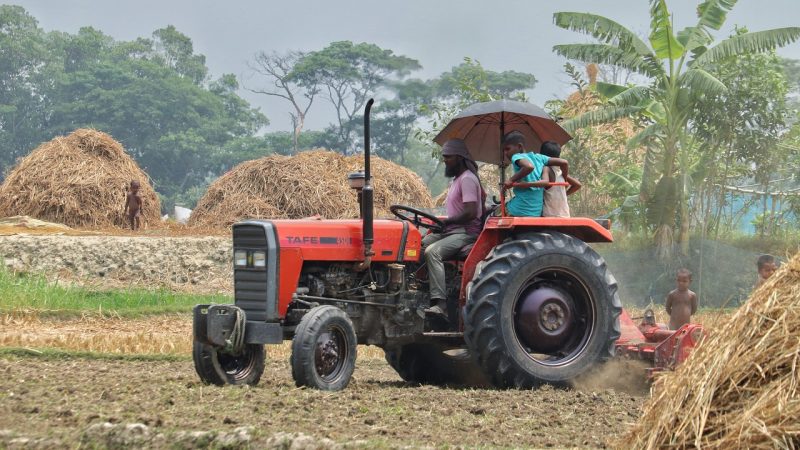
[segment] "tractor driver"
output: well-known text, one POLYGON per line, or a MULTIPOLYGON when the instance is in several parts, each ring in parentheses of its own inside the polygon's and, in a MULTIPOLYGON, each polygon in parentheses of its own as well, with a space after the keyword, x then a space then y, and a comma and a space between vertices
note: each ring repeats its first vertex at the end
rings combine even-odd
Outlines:
POLYGON ((430 289, 431 308, 425 309, 425 313, 447 319, 447 308, 445 282, 445 273, 443 261, 454 258, 464 246, 475 242, 482 228, 481 218, 483 213, 485 194, 477 174, 478 169, 468 150, 464 141, 460 139, 451 139, 444 144, 442 149, 443 161, 445 165, 445 176, 453 179, 448 191, 445 205, 447 216, 444 220, 445 228, 442 233, 431 233, 424 237, 422 243, 427 266, 430 289))

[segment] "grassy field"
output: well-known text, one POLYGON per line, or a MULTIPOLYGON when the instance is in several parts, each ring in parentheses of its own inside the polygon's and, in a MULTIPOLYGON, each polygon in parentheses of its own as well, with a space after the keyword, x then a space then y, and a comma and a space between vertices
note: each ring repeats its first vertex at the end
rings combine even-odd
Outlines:
POLYGON ((96 290, 74 286, 63 286, 56 283, 50 283, 41 275, 16 275, 0 268, 0 311, 6 314, 30 310, 40 316, 54 316, 65 317, 93 313, 126 317, 146 315, 190 312, 194 304, 207 303, 230 303, 232 299, 223 295, 195 295, 171 292, 166 290, 129 289, 125 290, 96 290))

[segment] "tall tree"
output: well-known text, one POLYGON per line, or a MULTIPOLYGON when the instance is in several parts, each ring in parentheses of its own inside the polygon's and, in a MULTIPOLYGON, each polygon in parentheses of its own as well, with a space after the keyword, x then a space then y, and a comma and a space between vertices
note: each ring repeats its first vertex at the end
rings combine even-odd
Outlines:
POLYGON ((313 102, 314 98, 319 92, 317 80, 310 78, 301 87, 296 78, 291 76, 297 62, 305 55, 301 52, 291 51, 281 54, 276 52, 268 53, 262 51, 257 54, 251 67, 256 72, 264 76, 274 85, 270 88, 257 89, 253 88, 248 89, 252 92, 282 98, 290 102, 295 111, 289 113, 291 118, 294 132, 293 145, 294 152, 298 152, 298 145, 300 134, 304 126, 306 116, 313 102))
MULTIPOLYGON (((572 129, 608 122, 627 116, 643 116, 653 123, 642 132, 657 139, 660 144, 660 178, 655 194, 661 196, 663 205, 660 222, 655 235, 658 256, 665 258, 671 256, 676 212, 678 208, 686 212, 685 183, 676 183, 677 162, 686 162, 690 146, 688 128, 695 101, 706 94, 717 94, 726 91, 726 86, 707 71, 708 66, 735 55, 768 51, 795 41, 800 35, 800 28, 792 27, 742 34, 722 41, 711 47, 714 42, 712 31, 718 31, 724 23, 728 12, 735 6, 737 0, 706 0, 698 5, 698 23, 675 33, 665 0, 650 0, 650 14, 651 18, 649 46, 634 33, 613 20, 589 13, 559 12, 554 15, 555 24, 562 28, 587 34, 597 39, 600 43, 556 45, 553 50, 559 55, 584 62, 614 65, 642 75, 651 80, 650 84, 631 87, 598 83, 598 90, 611 99, 609 106, 583 115, 568 122, 566 126, 572 129)), ((688 248, 688 220, 683 216, 681 226, 680 241, 685 252, 688 248)), ((688 167, 683 166, 681 172, 683 181, 688 167)))
POLYGON ((0 5, 0 149, 0 180, 2 180, 6 171, 18 157, 22 156, 31 148, 40 142, 41 125, 47 112, 39 100, 41 95, 39 86, 43 80, 39 75, 39 70, 47 61, 47 52, 44 42, 44 33, 38 26, 36 19, 19 6, 0 5))
MULTIPOLYGON (((790 112, 785 101, 789 87, 780 59, 772 52, 761 54, 748 54, 730 58, 713 65, 709 71, 727 86, 727 90, 721 94, 705 96, 697 102, 691 130, 703 143, 704 149, 693 173, 701 190, 697 204, 704 208, 697 215, 706 228, 719 230, 720 216, 727 197, 725 186, 730 178, 751 179, 762 185, 762 191, 771 191, 769 184, 772 179, 783 178, 779 175, 789 155, 779 143, 786 129, 785 124, 790 112)), ((736 34, 743 34, 747 30, 739 29, 736 34)), ((761 207, 766 208, 766 195, 761 207)))
POLYGON ((418 61, 404 56, 396 55, 390 50, 381 48, 374 44, 364 43, 355 44, 349 41, 338 41, 330 44, 324 49, 304 54, 295 64, 288 79, 310 90, 321 88, 324 96, 333 106, 336 114, 341 151, 347 152, 354 148, 354 133, 358 124, 354 119, 361 111, 369 98, 390 79, 401 79, 413 71, 421 68, 418 61))
POLYGON ((173 69, 179 76, 187 78, 197 85, 202 85, 207 78, 208 74, 208 70, 205 64, 205 55, 194 54, 193 44, 190 38, 177 30, 172 24, 164 28, 156 30, 153 35, 156 53, 158 57, 163 58, 165 65, 173 69))

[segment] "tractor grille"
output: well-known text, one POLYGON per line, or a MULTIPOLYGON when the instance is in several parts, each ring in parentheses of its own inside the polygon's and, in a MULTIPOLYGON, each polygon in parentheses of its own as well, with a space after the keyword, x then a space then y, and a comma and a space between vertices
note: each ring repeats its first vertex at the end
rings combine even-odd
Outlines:
POLYGON ((261 251, 266 252, 266 263, 264 268, 256 268, 250 267, 244 268, 234 267, 234 297, 236 305, 244 310, 248 321, 258 321, 262 322, 277 319, 277 296, 278 290, 277 272, 278 262, 277 241, 274 228, 270 222, 251 221, 233 225, 233 242, 234 250, 261 251))

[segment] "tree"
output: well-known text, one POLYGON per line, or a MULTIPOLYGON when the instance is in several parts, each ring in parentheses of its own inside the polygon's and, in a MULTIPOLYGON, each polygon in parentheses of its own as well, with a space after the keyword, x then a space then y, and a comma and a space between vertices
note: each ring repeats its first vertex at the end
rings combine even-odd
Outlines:
POLYGON ((431 156, 436 159, 437 163, 427 177, 429 183, 438 172, 441 164, 440 148, 433 143, 434 137, 463 109, 475 103, 490 101, 505 98, 523 101, 527 100, 525 92, 535 86, 536 80, 534 75, 510 71, 498 73, 484 69, 480 62, 466 56, 463 63, 444 73, 439 77, 428 82, 432 90, 430 98, 420 109, 421 116, 428 120, 425 126, 415 128, 415 137, 429 148, 431 156))
POLYGON ((354 44, 349 41, 338 41, 330 44, 322 50, 306 53, 296 62, 288 80, 294 82, 308 90, 321 89, 325 98, 333 105, 337 118, 339 146, 345 153, 354 149, 354 133, 358 124, 354 119, 362 110, 368 99, 391 78, 402 78, 414 70, 421 68, 417 61, 408 57, 395 55, 391 50, 383 49, 373 44, 364 43, 354 44))
POLYGON ((0 180, 2 180, 6 171, 18 157, 22 156, 31 148, 40 142, 40 131, 46 112, 40 101, 39 85, 43 81, 38 72, 47 61, 47 53, 44 43, 44 32, 39 28, 36 19, 19 6, 0 5, 0 146, 3 150, 0 154, 0 180))
MULTIPOLYGON (((13 37, 29 49, 19 71, 2 71, 7 87, 0 95, 13 92, 14 114, 0 114, 0 142, 18 150, 13 156, 23 155, 41 142, 81 127, 90 127, 107 132, 116 138, 153 179, 158 190, 167 200, 164 205, 168 209, 183 191, 199 186, 228 166, 217 156, 246 141, 268 123, 266 118, 235 93, 239 84, 233 75, 227 74, 209 82, 203 56, 194 54, 190 39, 171 27, 156 31, 153 39, 139 39, 129 42, 117 42, 100 31, 89 27, 82 28, 74 35, 60 32, 42 33, 35 26, 35 21, 21 10, 3 7, 0 14, 13 12, 18 25, 13 32, 0 33, 0 38, 13 37), (23 28, 28 34, 24 37, 20 32, 23 28)), ((8 164, 13 160, 3 151, 0 162, 8 164)))
MULTIPOLYGON (((721 213, 726 200, 725 186, 730 178, 751 179, 760 184, 763 191, 771 191, 769 184, 771 179, 777 178, 789 155, 779 143, 786 129, 785 124, 790 112, 786 102, 789 86, 780 60, 774 52, 760 54, 746 54, 724 60, 711 67, 710 72, 728 87, 727 91, 716 95, 707 95, 697 102, 691 130, 705 146, 693 175, 701 189, 698 203, 701 210, 696 213, 706 228, 719 231, 721 213)), ((768 221, 764 230, 769 232, 772 224, 768 221)), ((738 29, 736 35, 746 33, 745 29, 738 29)), ((762 204, 766 216, 766 195, 762 204)))
POLYGON ((190 38, 177 30, 173 25, 169 25, 168 27, 156 30, 153 35, 156 53, 158 57, 162 58, 165 65, 173 69, 179 76, 184 77, 190 80, 196 85, 202 85, 207 78, 208 74, 208 70, 205 64, 205 55, 194 54, 193 44, 190 38))
POLYGON ((248 89, 252 92, 282 98, 290 102, 295 111, 289 113, 292 121, 294 131, 293 146, 294 152, 298 151, 299 140, 300 134, 304 126, 306 116, 313 102, 314 98, 319 92, 316 79, 311 78, 302 86, 291 75, 297 62, 305 55, 301 52, 291 51, 284 54, 261 52, 257 54, 251 69, 267 78, 275 86, 268 89, 248 89))
POLYGON ((582 115, 564 124, 571 129, 608 122, 627 116, 639 116, 652 122, 642 133, 657 140, 660 148, 660 192, 669 193, 671 185, 677 185, 679 193, 674 202, 671 195, 666 195, 661 222, 655 233, 657 252, 660 257, 667 258, 671 255, 675 212, 680 207, 682 214, 680 240, 683 252, 688 250, 688 223, 685 192, 688 150, 691 146, 688 129, 694 102, 705 95, 715 95, 726 91, 725 85, 707 71, 711 65, 735 55, 768 51, 795 41, 800 35, 800 28, 793 27, 741 34, 722 41, 709 48, 714 42, 711 32, 721 28, 729 11, 735 6, 737 0, 705 0, 698 7, 698 21, 695 25, 674 33, 671 17, 665 0, 650 0, 651 27, 648 45, 632 32, 613 20, 589 13, 559 12, 554 15, 555 24, 562 28, 589 34, 601 43, 556 45, 553 50, 559 55, 588 63, 608 64, 632 71, 648 78, 651 84, 632 87, 598 83, 598 91, 610 98, 610 106, 582 115), (680 175, 682 183, 674 182, 675 175, 680 175), (676 160, 681 166, 681 172, 677 173, 676 160))

